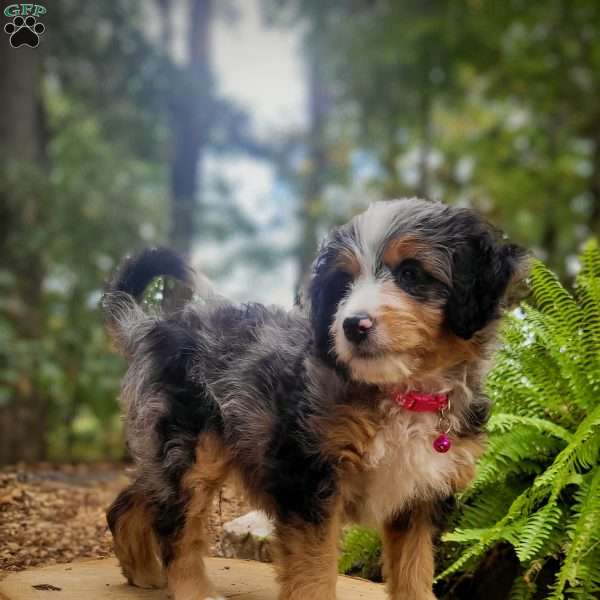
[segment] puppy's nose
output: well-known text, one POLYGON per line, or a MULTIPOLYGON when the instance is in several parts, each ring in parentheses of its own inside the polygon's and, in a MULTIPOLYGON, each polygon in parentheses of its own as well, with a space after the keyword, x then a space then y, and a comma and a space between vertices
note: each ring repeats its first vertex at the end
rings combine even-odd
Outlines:
POLYGON ((373 327, 373 320, 367 313, 360 313, 347 318, 343 321, 343 328, 346 338, 350 341, 357 344, 363 341, 367 338, 370 331, 373 327))

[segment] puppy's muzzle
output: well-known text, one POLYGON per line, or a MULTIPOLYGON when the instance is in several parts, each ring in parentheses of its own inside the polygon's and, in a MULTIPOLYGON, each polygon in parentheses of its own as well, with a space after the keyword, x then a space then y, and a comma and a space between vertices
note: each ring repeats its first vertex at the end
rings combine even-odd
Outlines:
POLYGON ((355 344, 359 344, 367 339, 374 326, 373 319, 367 313, 360 313, 344 319, 343 326, 344 334, 349 341, 355 344))

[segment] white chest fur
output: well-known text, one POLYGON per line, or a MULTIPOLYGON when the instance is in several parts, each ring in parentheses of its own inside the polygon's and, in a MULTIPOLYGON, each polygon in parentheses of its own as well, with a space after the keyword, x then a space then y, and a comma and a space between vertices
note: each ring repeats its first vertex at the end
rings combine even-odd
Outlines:
POLYGON ((443 454, 435 451, 432 444, 437 434, 438 419, 436 414, 411 412, 391 405, 384 424, 377 434, 365 458, 365 470, 361 481, 359 522, 373 526, 379 525, 396 513, 417 503, 443 498, 453 493, 453 484, 458 470, 467 466, 472 468, 475 458, 468 450, 455 443, 447 453, 443 454))

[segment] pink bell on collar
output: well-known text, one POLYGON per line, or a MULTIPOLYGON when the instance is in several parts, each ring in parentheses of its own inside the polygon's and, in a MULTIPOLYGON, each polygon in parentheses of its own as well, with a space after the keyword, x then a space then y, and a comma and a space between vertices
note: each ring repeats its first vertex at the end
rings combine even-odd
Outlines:
POLYGON ((433 443, 433 447, 437 452, 441 453, 445 453, 449 451, 452 445, 452 443, 450 439, 445 432, 441 432, 438 436, 433 443))

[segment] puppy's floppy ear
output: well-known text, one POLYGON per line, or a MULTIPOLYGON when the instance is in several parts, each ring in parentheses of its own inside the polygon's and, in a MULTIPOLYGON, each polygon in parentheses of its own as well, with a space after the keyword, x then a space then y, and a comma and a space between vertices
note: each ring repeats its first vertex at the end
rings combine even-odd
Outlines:
POLYGON ((313 264, 311 277, 308 288, 308 296, 310 303, 310 319, 313 330, 317 353, 326 362, 333 364, 335 359, 332 349, 333 342, 330 330, 339 303, 345 295, 352 282, 352 276, 337 267, 339 248, 335 242, 337 236, 335 230, 331 237, 322 244, 317 257, 313 264))
POLYGON ((477 235, 470 236, 456 247, 453 256, 453 273, 452 284, 446 308, 446 323, 455 334, 464 339, 469 339, 490 322, 500 316, 500 306, 510 282, 525 272, 525 251, 516 245, 500 243, 492 232, 483 230, 477 235))

